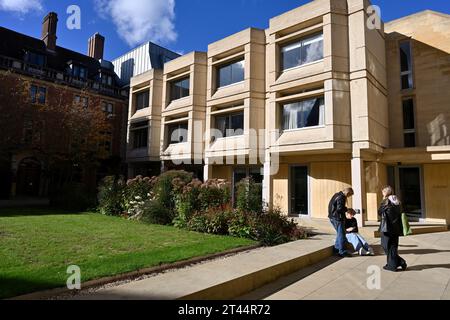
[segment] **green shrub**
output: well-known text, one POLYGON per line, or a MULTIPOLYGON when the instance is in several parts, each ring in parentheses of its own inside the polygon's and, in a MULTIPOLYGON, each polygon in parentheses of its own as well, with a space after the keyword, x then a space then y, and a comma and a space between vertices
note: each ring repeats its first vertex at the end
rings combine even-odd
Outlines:
POLYGON ((231 200, 231 191, 230 184, 224 180, 213 179, 207 181, 201 186, 198 198, 200 209, 205 211, 211 208, 226 207, 230 204, 231 200))
POLYGON ((67 210, 73 210, 80 211, 89 209, 95 207, 96 203, 96 198, 95 194, 89 194, 85 185, 81 183, 71 183, 64 186, 55 194, 51 198, 51 205, 60 208, 67 210))
POLYGON ((173 184, 175 184, 174 194, 176 215, 173 222, 174 226, 180 228, 186 228, 188 222, 191 218, 195 212, 200 210, 200 201, 198 201, 199 194, 201 189, 202 181, 195 179, 186 185, 181 186, 180 181, 173 181, 173 184))
POLYGON ((123 177, 106 176, 101 182, 99 187, 98 200, 99 204, 98 209, 101 214, 108 215, 118 216, 124 211, 123 200, 123 193, 125 189, 125 185, 123 177))
POLYGON ((142 207, 142 212, 140 220, 146 223, 152 224, 169 225, 172 221, 174 217, 172 211, 166 207, 160 202, 157 200, 148 200, 142 207))
POLYGON ((187 223, 187 228, 192 231, 214 234, 221 235, 228 235, 229 224, 231 213, 230 209, 226 208, 212 208, 208 210, 201 212, 196 212, 192 217, 187 223))
POLYGON ((255 223, 256 238, 262 245, 271 246, 282 244, 291 241, 302 239, 307 237, 306 232, 296 224, 293 220, 283 215, 277 210, 273 210, 257 216, 255 223))
POLYGON ((262 183, 256 183, 252 178, 246 178, 237 184, 237 189, 236 206, 238 210, 246 212, 258 213, 262 212, 263 207, 262 202, 262 183))
POLYGON ((243 238, 248 238, 252 239, 257 240, 256 232, 255 227, 256 215, 251 213, 246 212, 237 210, 235 210, 230 218, 229 225, 228 229, 229 235, 236 237, 243 238))
POLYGON ((174 210, 175 206, 175 193, 181 192, 181 187, 191 182, 193 178, 193 174, 185 171, 167 171, 159 176, 156 180, 153 188, 153 192, 156 198, 162 205, 170 210, 174 210))
POLYGON ((136 206, 136 202, 145 201, 152 197, 151 196, 152 189, 156 181, 155 177, 151 178, 147 177, 138 176, 133 179, 128 180, 126 184, 126 188, 124 188, 123 197, 123 206, 128 213, 130 213, 130 210, 136 206))

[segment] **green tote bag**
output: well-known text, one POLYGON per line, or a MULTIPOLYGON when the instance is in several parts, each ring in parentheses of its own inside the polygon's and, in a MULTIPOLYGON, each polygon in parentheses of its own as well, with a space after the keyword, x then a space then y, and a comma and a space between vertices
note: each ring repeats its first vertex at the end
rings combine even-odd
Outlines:
POLYGON ((410 226, 408 218, 406 214, 407 213, 402 213, 402 217, 403 231, 403 235, 405 236, 412 235, 412 230, 410 226))

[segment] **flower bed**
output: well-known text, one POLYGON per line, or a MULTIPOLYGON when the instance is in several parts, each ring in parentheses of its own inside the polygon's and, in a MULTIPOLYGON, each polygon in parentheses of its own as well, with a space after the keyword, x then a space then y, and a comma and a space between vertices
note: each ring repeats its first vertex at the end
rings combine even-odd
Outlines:
POLYGON ((179 228, 198 232, 232 236, 256 240, 265 245, 276 245, 308 237, 306 231, 298 226, 295 222, 282 215, 278 210, 264 211, 260 195, 261 186, 250 179, 244 179, 237 186, 237 203, 234 209, 231 203, 231 186, 228 181, 215 179, 204 182, 193 178, 192 174, 182 171, 168 171, 157 177, 152 178, 139 176, 126 182, 121 178, 108 177, 103 180, 99 190, 99 211, 106 215, 117 215, 132 220, 137 220, 152 224, 173 225, 179 228))

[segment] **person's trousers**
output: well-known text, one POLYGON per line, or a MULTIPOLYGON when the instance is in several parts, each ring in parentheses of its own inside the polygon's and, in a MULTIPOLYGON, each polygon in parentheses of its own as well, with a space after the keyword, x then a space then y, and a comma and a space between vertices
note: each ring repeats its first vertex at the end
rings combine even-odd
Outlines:
POLYGON ((352 244, 353 247, 355 251, 359 251, 362 248, 366 249, 364 250, 369 250, 369 245, 368 243, 360 234, 356 233, 347 233, 346 236, 347 241, 352 244))
POLYGON ((387 266, 392 269, 396 269, 401 266, 405 264, 406 262, 404 259, 399 256, 398 252, 399 240, 399 236, 397 235, 393 235, 383 232, 385 233, 381 233, 381 244, 387 257, 387 266))
POLYGON ((335 243, 335 251, 342 255, 347 254, 346 245, 347 241, 345 233, 345 225, 344 221, 342 221, 335 219, 330 219, 330 221, 337 233, 337 235, 335 243))

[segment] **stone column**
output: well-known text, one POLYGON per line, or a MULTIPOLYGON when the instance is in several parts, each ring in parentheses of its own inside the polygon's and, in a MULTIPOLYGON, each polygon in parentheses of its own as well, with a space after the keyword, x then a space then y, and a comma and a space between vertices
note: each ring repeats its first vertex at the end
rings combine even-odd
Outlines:
POLYGON ((359 157, 354 157, 351 161, 351 166, 352 186, 355 194, 352 199, 353 207, 355 210, 359 210, 360 214, 356 215, 357 220, 359 226, 364 227, 366 218, 366 204, 365 183, 364 160, 359 157))

